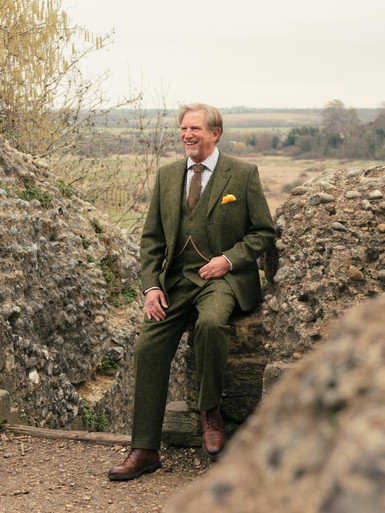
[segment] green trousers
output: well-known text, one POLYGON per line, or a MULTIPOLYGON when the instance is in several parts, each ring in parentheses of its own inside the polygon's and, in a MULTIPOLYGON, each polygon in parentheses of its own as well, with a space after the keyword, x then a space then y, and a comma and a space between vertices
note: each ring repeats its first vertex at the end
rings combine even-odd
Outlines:
POLYGON ((222 390, 224 374, 228 359, 230 330, 228 321, 235 305, 235 297, 231 288, 224 279, 209 280, 202 288, 183 277, 169 292, 168 310, 163 321, 145 320, 135 346, 134 354, 135 362, 135 385, 132 448, 151 449, 159 449, 169 381, 170 367, 181 337, 186 327, 193 309, 197 310, 198 316, 194 330, 194 344, 199 391, 198 400, 198 410, 206 410, 218 406, 222 390))

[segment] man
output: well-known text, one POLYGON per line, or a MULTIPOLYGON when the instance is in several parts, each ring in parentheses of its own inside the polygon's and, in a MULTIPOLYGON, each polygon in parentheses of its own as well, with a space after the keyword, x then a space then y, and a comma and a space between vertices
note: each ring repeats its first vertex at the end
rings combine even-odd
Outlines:
POLYGON ((199 314, 194 329, 194 345, 199 388, 198 407, 201 412, 204 452, 214 460, 222 453, 226 441, 219 407, 224 373, 228 358, 229 336, 228 320, 236 304, 244 311, 255 308, 260 298, 260 284, 256 260, 272 242, 275 236, 275 230, 261 186, 256 166, 220 153, 216 146, 222 132, 222 118, 218 110, 204 103, 181 106, 179 113, 180 137, 188 157, 160 168, 143 233, 141 247, 142 281, 146 297, 146 318, 135 348, 135 395, 131 451, 123 463, 109 471, 110 480, 128 480, 160 468, 159 450, 171 362, 193 309, 199 314))

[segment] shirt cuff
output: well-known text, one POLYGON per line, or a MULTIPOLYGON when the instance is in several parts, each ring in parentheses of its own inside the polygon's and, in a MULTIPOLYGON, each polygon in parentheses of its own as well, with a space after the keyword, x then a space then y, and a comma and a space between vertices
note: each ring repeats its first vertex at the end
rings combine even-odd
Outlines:
POLYGON ((155 289, 160 290, 161 290, 160 287, 154 286, 155 287, 151 287, 147 289, 144 291, 144 295, 146 295, 148 291, 153 290, 157 290, 155 289))
POLYGON ((232 264, 229 258, 223 254, 222 255, 227 261, 229 263, 230 269, 229 268, 230 272, 231 272, 233 268, 232 264))

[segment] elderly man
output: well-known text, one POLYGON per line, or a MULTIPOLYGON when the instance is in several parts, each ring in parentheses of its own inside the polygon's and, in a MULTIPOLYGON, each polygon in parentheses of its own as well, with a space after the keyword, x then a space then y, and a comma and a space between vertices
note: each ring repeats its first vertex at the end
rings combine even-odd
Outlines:
POLYGON ((214 460, 220 455, 226 443, 219 406, 229 346, 229 318, 236 304, 243 312, 255 308, 260 299, 260 283, 256 260, 272 242, 276 234, 255 165, 221 154, 216 146, 222 132, 222 117, 217 109, 204 103, 181 106, 179 113, 180 137, 187 157, 160 168, 143 232, 141 246, 142 284, 146 297, 146 317, 135 347, 135 397, 131 451, 123 463, 109 471, 110 480, 128 480, 160 468, 159 451, 171 362, 192 311, 196 310, 198 315, 194 330, 194 344, 199 391, 198 406, 201 413, 204 452, 214 460))

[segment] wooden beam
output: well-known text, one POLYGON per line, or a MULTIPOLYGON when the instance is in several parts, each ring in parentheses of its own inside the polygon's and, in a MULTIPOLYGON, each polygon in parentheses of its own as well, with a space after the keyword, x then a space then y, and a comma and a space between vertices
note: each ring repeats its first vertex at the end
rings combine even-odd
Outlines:
POLYGON ((131 443, 131 436, 127 435, 111 433, 101 432, 75 431, 59 430, 31 427, 33 426, 13 425, 5 424, 4 429, 16 435, 36 437, 37 438, 42 438, 62 440, 75 440, 89 442, 106 445, 127 445, 131 443))

